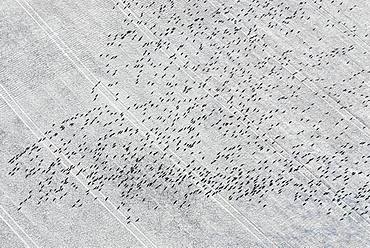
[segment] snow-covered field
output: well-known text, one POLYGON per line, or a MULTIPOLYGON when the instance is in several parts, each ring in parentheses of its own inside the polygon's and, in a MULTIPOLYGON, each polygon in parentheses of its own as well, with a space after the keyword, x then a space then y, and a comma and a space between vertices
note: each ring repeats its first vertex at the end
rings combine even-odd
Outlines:
POLYGON ((169 0, 149 1, 83 0, 1 0, 0 5, 0 247, 285 247, 370 247, 370 128, 370 38, 368 34, 370 4, 366 1, 312 0, 169 0))

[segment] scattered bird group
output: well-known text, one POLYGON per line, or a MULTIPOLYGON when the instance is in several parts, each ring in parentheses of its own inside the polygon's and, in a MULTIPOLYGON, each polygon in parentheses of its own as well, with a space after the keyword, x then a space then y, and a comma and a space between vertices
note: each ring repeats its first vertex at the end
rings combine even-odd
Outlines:
POLYGON ((9 175, 27 178, 29 185, 24 200, 19 203, 19 211, 27 204, 50 204, 57 201, 70 201, 72 208, 81 208, 85 201, 98 199, 94 192, 102 193, 104 201, 110 201, 128 216, 127 222, 139 221, 131 209, 134 204, 146 204, 154 209, 160 208, 159 200, 182 210, 190 207, 192 203, 219 195, 233 204, 238 201, 265 207, 282 196, 303 205, 315 206, 329 214, 337 214, 341 220, 355 214, 369 218, 370 172, 366 166, 370 159, 370 133, 365 114, 369 109, 368 66, 353 58, 360 56, 367 58, 365 36, 356 26, 339 19, 341 12, 352 13, 358 6, 346 6, 340 1, 290 1, 276 0, 228 1, 216 0, 152 1, 125 1, 116 2, 111 11, 122 19, 122 28, 106 36, 106 49, 97 55, 106 73, 106 80, 99 81, 91 90, 93 108, 76 114, 50 127, 38 141, 10 159, 9 175), (332 33, 342 36, 336 43, 330 42, 332 33), (329 5, 336 10, 332 15, 325 12, 329 5), (114 104, 105 105, 108 100, 114 104))

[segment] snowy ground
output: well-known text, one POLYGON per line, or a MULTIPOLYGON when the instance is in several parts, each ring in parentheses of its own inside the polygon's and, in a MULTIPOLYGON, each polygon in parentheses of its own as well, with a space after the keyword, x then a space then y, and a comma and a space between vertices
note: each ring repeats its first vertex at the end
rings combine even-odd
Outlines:
POLYGON ((1 0, 0 5, 0 247, 272 247, 370 247, 370 167, 370 38, 368 34, 370 4, 365 1, 313 0, 301 1, 261 0, 203 0, 118 1, 114 0, 1 0))

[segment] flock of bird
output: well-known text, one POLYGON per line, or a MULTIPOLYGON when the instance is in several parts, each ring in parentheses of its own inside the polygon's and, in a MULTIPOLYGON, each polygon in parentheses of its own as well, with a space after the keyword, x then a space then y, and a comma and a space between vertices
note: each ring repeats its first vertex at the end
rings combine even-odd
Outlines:
POLYGON ((366 167, 370 160, 369 100, 370 101, 367 34, 360 28, 343 17, 356 11, 357 6, 346 6, 339 0, 291 1, 276 0, 226 1, 221 0, 145 1, 124 0, 114 3, 111 10, 126 17, 121 29, 108 34, 102 43, 107 47, 97 55, 108 80, 98 81, 91 90, 92 102, 100 102, 87 111, 73 114, 60 123, 54 123, 37 142, 9 159, 9 176, 25 178, 28 183, 23 200, 18 205, 19 212, 28 204, 37 205, 68 201, 73 209, 82 207, 85 201, 96 200, 98 192, 128 216, 127 223, 140 221, 140 213, 132 213, 132 205, 149 203, 153 209, 159 208, 158 199, 173 205, 183 212, 195 202, 219 195, 231 203, 256 204, 263 208, 283 194, 303 206, 310 205, 337 216, 341 221, 353 214, 369 220, 370 192, 370 170, 366 167), (87 181, 87 190, 74 181, 75 176, 87 181))

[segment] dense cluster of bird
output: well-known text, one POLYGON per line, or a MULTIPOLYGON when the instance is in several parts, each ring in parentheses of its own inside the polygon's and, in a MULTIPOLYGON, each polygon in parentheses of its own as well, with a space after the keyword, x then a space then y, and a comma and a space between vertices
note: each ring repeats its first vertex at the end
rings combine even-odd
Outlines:
POLYGON ((138 221, 139 217, 131 218, 131 204, 152 202, 155 209, 159 207, 154 198, 160 198, 182 210, 191 206, 192 202, 219 195, 232 203, 236 201, 259 204, 262 209, 282 194, 303 205, 310 204, 322 209, 328 214, 337 214, 341 220, 350 215, 359 215, 369 219, 370 171, 366 166, 370 159, 370 134, 368 117, 370 94, 368 83, 369 73, 366 37, 356 25, 343 19, 341 13, 351 14, 358 6, 346 6, 340 1, 288 1, 278 0, 224 1, 220 0, 148 1, 123 0, 114 4, 112 10, 125 17, 122 29, 106 35, 106 49, 97 55, 103 64, 107 79, 100 81, 91 89, 92 101, 111 102, 71 116, 60 123, 54 123, 41 139, 10 159, 9 175, 27 178, 29 182, 25 198, 19 205, 19 211, 26 203, 45 204, 70 199, 72 208, 82 207, 85 200, 97 200, 92 192, 100 192, 129 216, 127 222, 138 221), (74 178, 81 177, 87 182, 88 190, 79 187, 74 178), (327 13, 328 6, 337 11, 327 13))

